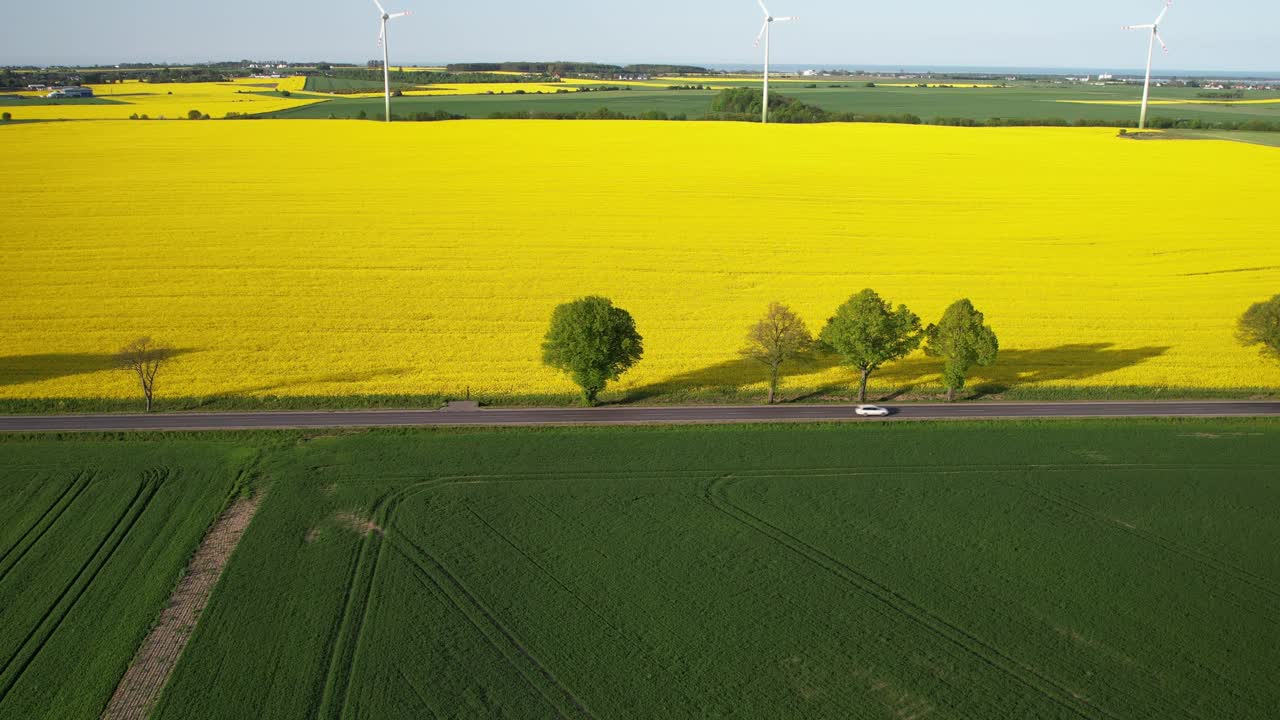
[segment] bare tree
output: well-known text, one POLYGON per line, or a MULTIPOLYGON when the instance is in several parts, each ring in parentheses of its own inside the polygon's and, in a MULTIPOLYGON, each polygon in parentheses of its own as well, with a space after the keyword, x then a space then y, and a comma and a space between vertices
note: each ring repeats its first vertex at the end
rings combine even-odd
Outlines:
POLYGON ((788 307, 778 302, 769 304, 765 317, 751 328, 747 337, 747 347, 741 351, 742 355, 762 363, 770 369, 768 404, 773 404, 776 400, 782 365, 790 360, 796 359, 806 354, 812 345, 813 339, 803 320, 788 307))
POLYGON ((137 377, 146 400, 146 412, 152 412, 156 376, 163 362, 172 355, 172 351, 156 343, 150 337, 142 337, 126 345, 116 356, 117 366, 126 371, 131 372, 137 377))

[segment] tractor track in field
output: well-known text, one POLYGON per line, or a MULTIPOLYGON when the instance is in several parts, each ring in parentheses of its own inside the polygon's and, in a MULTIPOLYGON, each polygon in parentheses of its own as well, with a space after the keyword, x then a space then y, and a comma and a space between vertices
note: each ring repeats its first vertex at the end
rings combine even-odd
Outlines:
POLYGON ((174 670, 227 564, 256 513, 264 494, 260 492, 248 498, 239 498, 222 512, 206 533, 188 564, 185 573, 173 591, 155 626, 149 631, 120 681, 101 717, 105 720, 146 720, 174 670))
POLYGON ((73 610, 149 507, 161 487, 169 477, 169 470, 146 471, 131 500, 108 532, 103 538, 13 653, 0 668, 0 702, 1 704, 42 651, 50 639, 73 610))
MULTIPOLYGON (((583 609, 594 617, 617 636, 625 640, 637 654, 644 658, 650 665, 669 677, 671 671, 646 648, 640 639, 631 636, 613 623, 558 577, 480 515, 468 504, 466 510, 492 533, 510 547, 576 602, 583 609)), ((697 708, 697 699, 690 697, 672 677, 669 681, 669 687, 680 694, 689 704, 690 708, 697 708)), ((531 502, 558 519, 563 523, 565 520, 535 497, 530 497, 531 502)))
POLYGON ((1120 720, 1120 716, 1089 702, 1039 671, 1011 657, 961 628, 938 616, 911 600, 790 533, 757 516, 730 501, 724 491, 726 485, 736 479, 732 474, 713 479, 704 490, 705 501, 721 512, 771 539, 885 606, 895 614, 904 618, 958 648, 971 657, 996 670, 1078 717, 1091 720, 1099 717, 1120 720))
MULTIPOLYGON (((351 677, 355 669, 356 653, 364 627, 383 546, 383 537, 379 532, 369 531, 362 534, 356 555, 352 562, 343 603, 343 611, 332 633, 328 651, 329 665, 321 691, 320 718, 341 718, 346 709, 351 677)), ((373 515, 376 522, 388 502, 393 502, 408 489, 381 498, 375 506, 373 515)))
MULTIPOLYGON (((331 632, 331 638, 328 644, 328 668, 323 683, 319 688, 321 701, 318 715, 322 718, 340 718, 344 716, 349 701, 350 683, 358 661, 358 653, 385 544, 385 533, 395 509, 402 500, 418 492, 422 492, 442 480, 434 479, 418 482, 384 496, 375 503, 372 515, 373 527, 364 531, 349 572, 346 592, 343 602, 343 611, 331 632)), ((405 479, 420 479, 420 475, 405 479)))
POLYGON ((581 701, 550 672, 515 636, 512 631, 501 623, 458 578, 448 571, 441 562, 402 534, 393 546, 401 555, 419 570, 421 574, 476 630, 512 667, 561 717, 582 717, 590 719, 594 717, 581 701), (561 694, 560 702, 538 683, 528 677, 529 669, 523 668, 512 657, 510 651, 515 651, 548 686, 561 694), (505 650, 485 629, 486 626, 504 639, 509 650, 505 650), (564 700, 576 710, 576 714, 565 712, 564 700), (482 621, 478 621, 473 613, 478 614, 482 621))
POLYGON ((542 687, 527 676, 527 672, 484 629, 485 624, 505 639, 511 649, 532 666, 533 670, 561 694, 563 700, 576 709, 579 717, 594 718, 584 705, 502 625, 492 613, 454 576, 436 559, 401 533, 396 532, 392 521, 400 502, 446 483, 468 481, 469 477, 445 477, 419 482, 385 496, 375 505, 374 518, 382 527, 381 532, 372 531, 365 534, 351 572, 343 614, 331 642, 329 669, 322 691, 320 717, 341 718, 347 711, 351 678, 358 662, 358 653, 382 552, 389 546, 418 570, 422 578, 466 619, 495 651, 562 717, 573 717, 542 687), (460 594, 468 605, 485 620, 482 626, 454 594, 460 594), (393 532, 400 542, 388 542, 393 532))
POLYGON ((1190 548, 1151 532, 1102 514, 1090 507, 1072 499, 1048 490, 1037 489, 1024 485, 1011 484, 1010 486, 1028 493, 1052 505, 1112 530, 1116 530, 1242 583, 1275 600, 1280 606, 1280 591, 1271 579, 1261 576, 1200 551, 1190 548))
POLYGON ((18 566, 29 551, 38 544, 47 532, 57 523, 64 513, 93 481, 95 474, 90 472, 80 472, 76 477, 35 522, 0 557, 0 582, 4 581, 11 571, 18 566), (11 563, 6 564, 12 553, 23 545, 20 552, 13 558, 11 563), (37 534, 24 547, 23 544, 33 532, 37 534), (50 520, 46 525, 45 519, 50 520))

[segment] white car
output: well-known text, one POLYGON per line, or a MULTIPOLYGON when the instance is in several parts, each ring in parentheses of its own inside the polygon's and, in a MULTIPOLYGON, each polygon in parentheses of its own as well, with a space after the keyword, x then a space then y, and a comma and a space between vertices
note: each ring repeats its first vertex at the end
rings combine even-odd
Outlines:
POLYGON ((886 417, 890 415, 890 411, 886 408, 873 405, 858 405, 855 411, 858 416, 865 417, 886 417))

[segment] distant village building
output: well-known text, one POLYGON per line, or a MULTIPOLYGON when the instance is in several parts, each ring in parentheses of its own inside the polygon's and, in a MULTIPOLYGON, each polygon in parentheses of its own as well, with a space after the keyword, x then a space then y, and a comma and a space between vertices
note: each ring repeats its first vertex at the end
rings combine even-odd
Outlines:
POLYGON ((90 87, 64 87, 55 89, 46 96, 49 98, 90 98, 94 96, 94 92, 90 87))

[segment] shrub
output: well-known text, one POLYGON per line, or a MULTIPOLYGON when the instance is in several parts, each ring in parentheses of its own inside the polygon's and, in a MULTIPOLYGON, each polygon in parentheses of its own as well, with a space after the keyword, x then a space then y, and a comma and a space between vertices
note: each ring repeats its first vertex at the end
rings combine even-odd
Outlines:
POLYGON ((10 112, 3 112, 0 116, 0 121, 7 122, 12 121, 12 116, 10 112))
POLYGON ((198 120, 202 119, 203 115, 199 110, 193 109, 188 112, 187 117, 190 120, 198 120))
POLYGON ((280 91, 279 91, 281 96, 284 97, 291 97, 292 93, 288 90, 282 90, 280 91))

